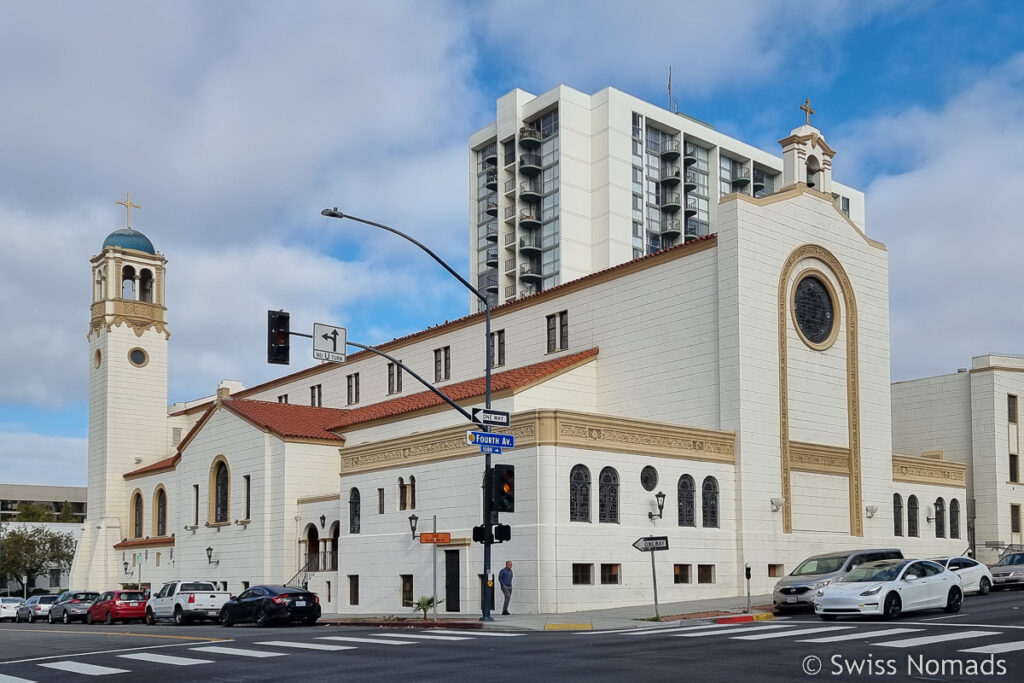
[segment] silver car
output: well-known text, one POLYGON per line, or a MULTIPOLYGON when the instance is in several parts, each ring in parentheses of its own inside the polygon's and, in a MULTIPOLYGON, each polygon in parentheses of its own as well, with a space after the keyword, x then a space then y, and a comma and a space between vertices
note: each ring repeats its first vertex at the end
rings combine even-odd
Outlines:
POLYGON ((890 559, 903 559, 903 554, 898 548, 843 551, 813 556, 803 561, 788 575, 777 582, 774 589, 773 604, 776 611, 782 611, 787 608, 812 607, 816 592, 825 586, 844 577, 856 567, 871 561, 890 559))
POLYGON ((76 620, 84 622, 86 613, 100 594, 96 592, 76 591, 64 591, 59 597, 48 613, 47 620, 51 624, 59 621, 66 624, 76 620))
POLYGON ((48 614, 50 609, 57 599, 57 595, 37 595, 31 597, 25 602, 18 606, 15 616, 15 622, 27 621, 28 623, 32 623, 37 619, 45 618, 48 614))
POLYGON ((1024 553, 1009 553, 1001 559, 998 563, 989 567, 994 581, 994 588, 1006 588, 1024 585, 1024 553))

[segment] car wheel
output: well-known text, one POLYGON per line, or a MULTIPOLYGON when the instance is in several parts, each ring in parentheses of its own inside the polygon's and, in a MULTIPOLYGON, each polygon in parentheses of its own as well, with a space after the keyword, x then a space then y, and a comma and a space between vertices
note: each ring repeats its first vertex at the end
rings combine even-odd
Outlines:
POLYGON ((152 626, 156 624, 156 620, 153 612, 151 609, 147 609, 145 617, 145 624, 152 626))
POLYGON ((269 625, 270 620, 264 609, 261 608, 256 615, 255 624, 258 627, 263 628, 269 625))
POLYGON ((86 613, 85 619, 85 623, 91 626, 94 622, 91 611, 86 613))
POLYGON ((224 627, 231 627, 234 625, 234 621, 230 613, 226 610, 222 610, 220 616, 220 624, 224 627))
POLYGON ((53 624, 54 622, 52 611, 47 613, 47 623, 49 624, 53 624))
POLYGON ((837 619, 837 615, 831 614, 823 614, 819 615, 822 620, 829 621, 834 621, 837 619))
POLYGON ((886 619, 895 619, 902 613, 902 605, 900 597, 895 593, 889 593, 886 598, 884 604, 884 609, 883 614, 886 619))
POLYGON ((28 616, 27 620, 30 624, 34 623, 35 619, 34 615, 31 611, 28 616))
POLYGON ((62 623, 66 625, 72 622, 69 613, 65 610, 62 616, 62 623))
POLYGON ((176 606, 174 613, 174 621, 177 626, 182 626, 187 624, 187 620, 181 608, 176 606))
POLYGON ((978 595, 986 595, 990 592, 991 588, 991 583, 987 577, 982 577, 979 583, 978 595))
POLYGON ((956 613, 960 611, 962 604, 963 594, 961 590, 955 587, 950 589, 947 599, 947 602, 944 611, 948 613, 956 613))
POLYGON ((114 621, 110 612, 108 611, 105 616, 105 620, 104 623, 108 625, 113 625, 114 621))

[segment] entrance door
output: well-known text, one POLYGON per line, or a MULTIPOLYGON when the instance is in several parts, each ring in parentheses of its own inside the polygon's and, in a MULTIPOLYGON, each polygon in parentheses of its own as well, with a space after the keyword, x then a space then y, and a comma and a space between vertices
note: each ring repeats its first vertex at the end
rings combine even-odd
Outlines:
POLYGON ((445 550, 445 610, 449 612, 457 612, 461 611, 460 600, 460 573, 459 550, 445 550))

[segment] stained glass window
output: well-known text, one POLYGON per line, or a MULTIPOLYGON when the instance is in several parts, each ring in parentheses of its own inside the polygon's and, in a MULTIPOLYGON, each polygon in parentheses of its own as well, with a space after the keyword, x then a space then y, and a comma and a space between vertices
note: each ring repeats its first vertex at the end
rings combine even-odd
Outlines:
POLYGON ((702 527, 719 527, 719 488, 717 480, 713 477, 708 476, 704 480, 702 486, 702 527))
POLYGON ((677 489, 678 495, 678 526, 695 527, 695 483, 693 478, 689 474, 685 474, 679 478, 677 489))
POLYGON ((360 497, 360 491, 356 488, 351 488, 349 498, 349 530, 350 534, 359 534, 361 522, 360 497))
POLYGON ((917 497, 912 495, 907 499, 907 535, 910 537, 918 537, 918 524, 919 506, 917 497))
POLYGON ((601 470, 599 477, 599 522, 606 523, 618 523, 618 499, 619 479, 616 470, 610 467, 606 467, 601 470))
POLYGON ((960 506, 958 500, 954 498, 950 500, 949 513, 949 520, 950 538, 955 539, 960 539, 960 506))
POLYGON ((570 510, 570 521, 577 521, 590 522, 590 489, 591 483, 589 470, 583 465, 575 465, 570 472, 569 494, 570 510))
POLYGON ((894 536, 903 536, 903 503, 902 498, 897 492, 893 496, 894 529, 894 536))

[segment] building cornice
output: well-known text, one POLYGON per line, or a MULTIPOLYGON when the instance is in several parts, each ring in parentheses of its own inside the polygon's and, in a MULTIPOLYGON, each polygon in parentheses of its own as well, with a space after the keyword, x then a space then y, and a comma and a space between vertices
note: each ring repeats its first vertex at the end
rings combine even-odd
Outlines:
POLYGON ((892 455, 892 479, 899 482, 953 487, 966 489, 966 464, 962 463, 914 456, 892 455))

